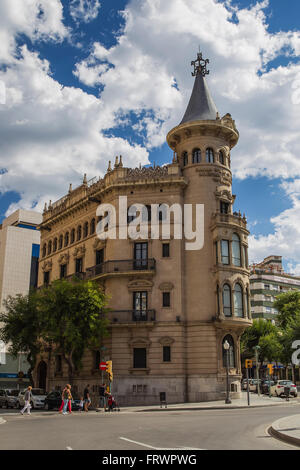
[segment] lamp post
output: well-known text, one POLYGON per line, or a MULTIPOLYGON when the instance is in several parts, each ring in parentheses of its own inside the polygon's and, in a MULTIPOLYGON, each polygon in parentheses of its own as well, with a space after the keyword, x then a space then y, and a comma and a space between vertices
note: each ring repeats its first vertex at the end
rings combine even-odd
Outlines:
POLYGON ((258 361, 258 352, 261 348, 258 345, 254 347, 255 351, 256 365, 256 372, 257 384, 258 396, 260 396, 260 389, 259 378, 258 361))
POLYGON ((231 404, 231 401, 229 395, 229 350, 230 346, 227 340, 226 340, 223 345, 224 351, 225 349, 226 359, 226 395, 225 404, 231 404))

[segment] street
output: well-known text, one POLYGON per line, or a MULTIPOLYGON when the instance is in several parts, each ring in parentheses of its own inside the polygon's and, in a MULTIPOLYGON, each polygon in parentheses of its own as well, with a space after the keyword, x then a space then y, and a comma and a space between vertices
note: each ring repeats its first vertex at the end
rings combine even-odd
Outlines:
POLYGON ((134 412, 126 410, 113 413, 96 412, 82 413, 75 412, 71 415, 64 416, 54 412, 35 411, 29 416, 22 416, 15 410, 8 411, 0 410, 0 417, 5 420, 0 426, 0 450, 7 450, 145 450, 191 449, 196 450, 297 450, 298 448, 284 443, 268 435, 267 430, 273 421, 283 417, 299 414, 298 406, 283 406, 243 409, 185 411, 169 410, 165 412, 156 411, 150 412, 134 412))

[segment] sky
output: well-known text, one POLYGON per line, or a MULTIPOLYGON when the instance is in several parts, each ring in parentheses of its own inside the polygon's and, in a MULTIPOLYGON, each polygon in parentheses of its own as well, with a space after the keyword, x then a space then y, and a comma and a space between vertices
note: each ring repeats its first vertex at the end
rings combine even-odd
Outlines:
POLYGON ((86 0, 0 0, 0 221, 18 208, 43 210, 45 202, 54 201, 67 193, 70 183, 75 187, 81 184, 84 173, 90 178, 104 175, 110 160, 122 154, 125 167, 154 164, 161 165, 171 161, 172 153, 166 143, 166 134, 182 120, 193 86, 191 63, 200 47, 204 57, 210 60, 207 82, 220 115, 231 113, 240 133, 239 144, 232 150, 233 194, 237 195, 234 209, 246 214, 251 234, 249 238, 249 260, 255 263, 270 255, 283 255, 285 270, 300 276, 300 59, 300 0, 262 0, 86 0))

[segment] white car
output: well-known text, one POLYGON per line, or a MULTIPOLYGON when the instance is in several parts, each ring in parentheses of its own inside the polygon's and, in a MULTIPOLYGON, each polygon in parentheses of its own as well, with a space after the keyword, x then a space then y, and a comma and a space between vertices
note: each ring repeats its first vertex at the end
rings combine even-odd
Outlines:
MULTIPOLYGON (((46 394, 45 390, 37 388, 33 388, 31 391, 32 395, 31 402, 32 409, 39 408, 44 408, 45 402, 46 394)), ((19 408, 23 408, 25 405, 24 394, 25 396, 26 389, 19 393, 18 400, 19 404, 19 408)))
POLYGON ((285 396, 284 388, 289 386, 290 390, 290 395, 297 397, 297 388, 295 384, 291 381, 287 380, 277 380, 274 385, 271 386, 271 394, 275 396, 285 396))

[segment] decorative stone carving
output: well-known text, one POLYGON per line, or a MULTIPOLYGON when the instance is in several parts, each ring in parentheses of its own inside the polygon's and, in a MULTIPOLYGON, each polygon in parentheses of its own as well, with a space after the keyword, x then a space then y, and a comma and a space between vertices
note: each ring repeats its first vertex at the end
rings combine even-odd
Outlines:
POLYGON ((168 346, 172 345, 175 341, 173 338, 166 336, 161 338, 157 341, 163 346, 168 346))
POLYGON ((42 269, 45 273, 45 271, 49 271, 52 270, 52 259, 45 261, 42 265, 42 269))
POLYGON ((58 263, 61 264, 67 264, 69 262, 69 258, 70 258, 69 252, 64 254, 63 255, 62 253, 58 259, 58 263))
POLYGON ((85 245, 81 245, 81 246, 75 248, 74 253, 73 251, 73 256, 74 258, 78 258, 84 255, 86 251, 85 245))
POLYGON ((174 287, 173 283, 169 282, 164 282, 159 285, 159 289, 162 291, 169 291, 173 289, 174 287))
POLYGON ((140 279, 136 280, 133 280, 128 283, 128 289, 131 291, 141 289, 147 290, 151 290, 153 286, 153 282, 149 281, 145 279, 140 279))

